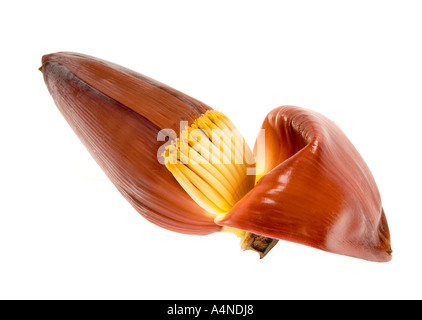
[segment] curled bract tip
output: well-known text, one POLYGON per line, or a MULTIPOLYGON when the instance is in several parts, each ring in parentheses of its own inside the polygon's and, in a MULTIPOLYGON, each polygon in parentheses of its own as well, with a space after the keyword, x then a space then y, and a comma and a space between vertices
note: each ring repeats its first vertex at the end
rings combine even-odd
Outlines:
POLYGON ((269 112, 262 126, 265 131, 265 157, 257 156, 257 166, 264 172, 255 187, 224 216, 218 216, 217 224, 238 228, 273 238, 296 242, 327 251, 373 261, 385 262, 391 260, 391 252, 390 234, 377 185, 366 163, 353 145, 336 124, 319 113, 293 106, 283 106, 269 112))

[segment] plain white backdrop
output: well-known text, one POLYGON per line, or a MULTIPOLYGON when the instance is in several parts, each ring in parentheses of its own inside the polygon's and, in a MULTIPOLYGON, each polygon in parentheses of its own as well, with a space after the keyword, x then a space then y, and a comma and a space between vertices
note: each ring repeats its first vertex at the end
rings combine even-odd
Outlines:
POLYGON ((422 223, 421 148, 422 68, 422 5, 420 1, 102 1, 39 1, 1 2, 0 9, 1 50, 0 189, 0 299, 420 299, 422 282, 421 233, 422 223), (207 236, 187 236, 161 229, 143 219, 121 196, 100 170, 61 116, 47 90, 39 70, 42 55, 57 51, 71 51, 84 53, 117 63, 156 79, 190 95, 227 114, 252 146, 266 113, 277 106, 291 104, 315 110, 334 120, 345 132, 369 165, 380 189, 391 233, 394 256, 392 262, 381 264, 336 255, 288 242, 280 242, 265 259, 259 260, 256 254, 239 250, 237 238, 226 233, 207 236))

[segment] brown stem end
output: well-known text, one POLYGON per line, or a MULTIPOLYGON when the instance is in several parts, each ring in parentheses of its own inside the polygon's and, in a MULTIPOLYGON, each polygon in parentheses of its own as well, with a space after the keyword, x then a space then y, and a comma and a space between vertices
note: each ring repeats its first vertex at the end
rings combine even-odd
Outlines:
POLYGON ((259 253, 260 257, 260 259, 264 258, 269 251, 277 244, 278 240, 276 239, 254 234, 247 232, 243 238, 242 239, 241 246, 242 250, 252 250, 259 253))

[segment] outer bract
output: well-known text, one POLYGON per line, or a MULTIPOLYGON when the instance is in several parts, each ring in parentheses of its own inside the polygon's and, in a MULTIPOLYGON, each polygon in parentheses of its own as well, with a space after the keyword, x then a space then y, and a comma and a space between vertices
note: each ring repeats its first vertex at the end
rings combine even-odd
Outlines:
POLYGON ((192 121, 211 108, 188 96, 160 83, 117 65, 81 54, 65 53, 57 53, 43 57, 42 71, 47 86, 57 106, 72 128, 97 162, 117 188, 139 213, 151 222, 170 230, 190 234, 208 234, 222 229, 213 222, 214 216, 208 213, 196 204, 176 181, 166 167, 157 161, 157 152, 163 141, 157 141, 157 134, 162 129, 171 129, 178 133, 180 120, 192 121))

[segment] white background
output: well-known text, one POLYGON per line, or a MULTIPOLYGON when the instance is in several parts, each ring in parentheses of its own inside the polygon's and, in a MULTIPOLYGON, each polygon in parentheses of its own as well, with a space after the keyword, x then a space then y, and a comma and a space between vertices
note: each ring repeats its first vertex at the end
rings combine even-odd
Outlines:
POLYGON ((419 1, 110 1, 3 1, 0 5, 1 55, 0 260, 0 299, 345 299, 421 299, 421 236, 422 232, 421 183, 422 31, 422 5, 419 1), (38 70, 42 55, 58 51, 73 51, 88 54, 120 64, 156 79, 190 95, 227 114, 252 145, 265 115, 278 105, 293 104, 321 112, 336 122, 346 133, 366 160, 378 184, 391 232, 394 257, 390 263, 374 263, 327 253, 292 243, 280 242, 265 259, 259 260, 256 254, 239 250, 237 237, 227 234, 200 236, 182 235, 158 228, 138 215, 108 181, 58 112, 38 70))

